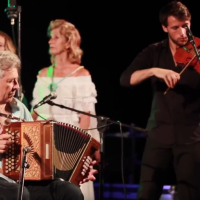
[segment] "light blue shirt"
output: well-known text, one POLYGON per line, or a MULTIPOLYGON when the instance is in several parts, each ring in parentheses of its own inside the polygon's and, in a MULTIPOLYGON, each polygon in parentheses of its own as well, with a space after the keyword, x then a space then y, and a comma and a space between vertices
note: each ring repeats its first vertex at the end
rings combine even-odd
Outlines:
MULTIPOLYGON (((23 119, 26 121, 33 121, 32 117, 29 111, 26 107, 22 102, 15 98, 13 98, 13 99, 10 103, 10 105, 12 109, 12 115, 18 118, 23 119)), ((4 178, 5 179, 10 182, 16 182, 11 179, 7 177, 0 173, 0 177, 4 178)), ((0 155, 0 168, 2 168, 1 153, 0 155)), ((16 121, 17 120, 12 120, 12 122, 16 121)))

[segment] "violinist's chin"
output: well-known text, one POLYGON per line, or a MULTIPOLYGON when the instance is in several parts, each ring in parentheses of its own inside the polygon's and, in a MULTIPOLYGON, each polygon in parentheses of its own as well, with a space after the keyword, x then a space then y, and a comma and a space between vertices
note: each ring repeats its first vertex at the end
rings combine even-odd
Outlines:
POLYGON ((187 44, 188 40, 188 38, 180 38, 177 40, 177 44, 181 46, 183 46, 187 44))

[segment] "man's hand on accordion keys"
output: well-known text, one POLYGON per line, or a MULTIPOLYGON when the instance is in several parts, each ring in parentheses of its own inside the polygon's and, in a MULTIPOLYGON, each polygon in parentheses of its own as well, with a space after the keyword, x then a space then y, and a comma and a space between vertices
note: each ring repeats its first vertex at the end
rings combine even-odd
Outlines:
POLYGON ((94 161, 91 162, 89 167, 88 168, 86 174, 87 172, 87 177, 85 178, 81 181, 80 180, 80 184, 82 184, 89 181, 95 181, 96 179, 94 175, 98 173, 98 171, 94 169, 93 170, 93 165, 94 165, 98 162, 94 160, 94 161))
POLYGON ((8 149, 9 145, 12 143, 11 138, 12 136, 9 134, 0 134, 0 153, 5 153, 8 149))

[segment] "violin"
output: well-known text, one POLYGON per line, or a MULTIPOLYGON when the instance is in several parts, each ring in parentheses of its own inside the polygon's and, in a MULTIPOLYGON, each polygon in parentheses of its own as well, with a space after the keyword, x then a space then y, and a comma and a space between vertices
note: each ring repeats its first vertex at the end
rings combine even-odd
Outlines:
MULTIPOLYGON (((180 73, 180 75, 186 70, 188 66, 193 66, 196 71, 200 74, 200 64, 196 56, 193 45, 188 41, 188 42, 185 46, 179 47, 176 51, 175 56, 174 54, 174 59, 178 66, 182 66, 183 68, 183 69, 180 73)), ((199 53, 200 51, 200 39, 196 37, 193 36, 194 41, 196 46, 198 50, 199 53)), ((164 94, 166 94, 170 88, 168 87, 164 94)))

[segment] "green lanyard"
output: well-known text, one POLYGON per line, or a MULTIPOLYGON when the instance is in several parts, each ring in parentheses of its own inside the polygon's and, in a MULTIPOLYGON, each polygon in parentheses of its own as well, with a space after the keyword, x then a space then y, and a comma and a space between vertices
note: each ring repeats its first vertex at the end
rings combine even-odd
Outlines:
POLYGON ((85 67, 81 66, 79 67, 69 74, 61 79, 61 80, 56 83, 53 81, 54 75, 54 70, 53 68, 53 72, 50 66, 47 73, 50 74, 52 74, 51 78, 52 76, 52 81, 49 85, 48 88, 50 91, 51 92, 56 92, 57 88, 58 88, 58 84, 68 77, 72 75, 79 70, 85 67))

